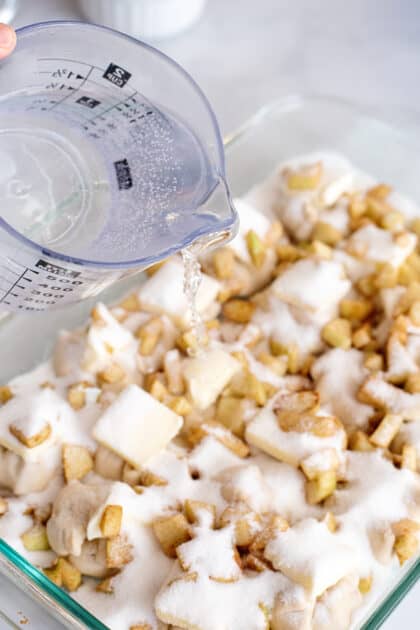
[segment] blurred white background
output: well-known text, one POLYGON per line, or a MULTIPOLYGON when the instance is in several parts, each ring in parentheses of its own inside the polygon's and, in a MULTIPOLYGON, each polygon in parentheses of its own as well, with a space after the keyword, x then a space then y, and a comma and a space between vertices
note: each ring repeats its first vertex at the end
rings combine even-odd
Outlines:
MULTIPOLYGON (((231 130, 262 105, 275 98, 290 92, 307 91, 334 95, 380 108, 402 107, 409 118, 420 110, 420 87, 417 75, 420 64, 419 24, 420 20, 420 4, 414 0, 353 0, 349 2, 329 0, 208 0, 203 18, 190 30, 172 39, 155 43, 165 52, 182 64, 200 84, 212 102, 224 131, 231 130)), ((45 19, 81 17, 76 0, 21 0, 21 7, 14 24, 19 25, 45 19)), ((122 4, 126 0, 114 0, 122 4)))

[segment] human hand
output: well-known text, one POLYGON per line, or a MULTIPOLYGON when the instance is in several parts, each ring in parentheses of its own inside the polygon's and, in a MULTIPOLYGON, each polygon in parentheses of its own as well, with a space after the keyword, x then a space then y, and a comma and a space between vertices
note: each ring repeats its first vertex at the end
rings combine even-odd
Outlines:
POLYGON ((0 24, 0 60, 8 56, 14 49, 16 45, 16 35, 14 30, 9 26, 5 24, 0 24))

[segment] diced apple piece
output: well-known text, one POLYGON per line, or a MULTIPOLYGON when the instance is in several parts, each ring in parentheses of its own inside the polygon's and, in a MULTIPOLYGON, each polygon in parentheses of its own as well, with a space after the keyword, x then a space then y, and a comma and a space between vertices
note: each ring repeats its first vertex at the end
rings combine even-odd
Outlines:
POLYGON ((336 471, 340 464, 336 449, 331 448, 329 449, 325 449, 315 453, 304 459, 301 463, 301 467, 308 480, 313 480, 322 473, 331 470, 336 471))
POLYGON ((402 426, 403 418, 401 415, 393 414, 386 414, 369 439, 374 446, 384 448, 388 447, 402 426))
POLYGON ((250 546, 250 551, 254 553, 262 553, 270 541, 275 539, 280 534, 287 531, 289 529, 289 525, 288 521, 279 515, 274 514, 261 531, 257 533, 250 546))
POLYGON ((97 584, 95 588, 96 591, 102 593, 109 594, 113 594, 114 592, 113 581, 113 577, 109 577, 104 579, 97 584))
POLYGON ((32 528, 25 532, 21 537, 24 546, 26 550, 34 552, 35 551, 46 551, 50 549, 49 543, 45 526, 40 524, 35 524, 32 528))
POLYGON ((239 457, 243 458, 248 456, 249 452, 249 448, 245 442, 236 436, 229 430, 222 425, 213 421, 209 421, 193 427, 189 430, 188 439, 193 446, 198 443, 206 436, 212 436, 239 457))
POLYGON ((7 513, 8 509, 8 503, 6 499, 2 497, 0 497, 0 517, 7 513))
POLYGON ((334 470, 322 472, 314 479, 306 483, 306 496, 308 503, 312 505, 320 503, 328 497, 335 491, 337 482, 336 473, 334 470))
POLYGON ((348 350, 351 346, 352 339, 350 322, 346 319, 341 318, 337 318, 332 320, 325 325, 322 331, 322 339, 331 346, 348 350))
POLYGON ((252 261, 255 267, 260 268, 263 266, 266 257, 267 247, 265 243, 261 239, 257 233, 253 230, 250 230, 246 236, 247 247, 252 261))
POLYGON ((183 514, 176 514, 158 519, 152 525, 155 534, 165 554, 170 557, 176 557, 176 549, 180 544, 184 543, 190 539, 190 527, 187 520, 183 514))
POLYGON ((62 459, 65 480, 68 482, 74 479, 80 479, 93 469, 93 459, 91 454, 86 447, 69 444, 63 444, 62 459))
POLYGON ((63 586, 70 592, 76 591, 80 586, 82 581, 82 577, 80 571, 64 558, 61 558, 57 561, 61 571, 62 582, 63 586))
POLYGON ((133 557, 132 552, 132 547, 128 542, 124 536, 119 535, 106 540, 106 564, 109 569, 121 569, 126 564, 132 561, 133 557))
POLYGON ((213 265, 216 276, 219 280, 225 280, 230 278, 233 274, 234 268, 234 264, 235 260, 233 250, 227 247, 216 249, 213 255, 212 260, 213 265))
POLYGON ((108 538, 114 537, 119 535, 121 528, 123 512, 122 506, 118 505, 107 505, 104 511, 103 511, 100 523, 100 529, 103 537, 108 538))
POLYGON ((117 321, 104 304, 98 304, 92 312, 92 322, 89 328, 86 340, 86 347, 82 361, 82 365, 83 369, 93 372, 107 369, 112 359, 112 355, 116 352, 121 352, 126 351, 135 346, 135 341, 131 332, 117 321))
POLYGON ((419 547, 419 543, 418 538, 415 533, 405 533, 395 537, 394 550, 398 558, 401 565, 402 565, 414 555, 417 551, 419 547))
POLYGON ((223 304, 222 311, 223 316, 227 319, 233 322, 240 324, 245 324, 250 322, 254 313, 255 309, 255 305, 250 301, 245 299, 234 298, 227 301, 223 304))
POLYGON ((323 167, 321 162, 317 162, 312 164, 303 165, 294 170, 288 168, 284 170, 283 174, 286 180, 289 190, 299 192, 307 191, 316 189, 320 184, 323 171, 323 167))
POLYGON ((415 446, 408 444, 404 444, 402 448, 401 468, 403 468, 417 472, 417 452, 415 446))
POLYGON ((40 431, 35 434, 29 436, 25 434, 23 430, 13 424, 9 428, 10 433, 17 439, 25 446, 30 449, 34 448, 38 446, 47 440, 50 436, 52 431, 51 426, 48 422, 40 431))
POLYGON ((216 505, 201 501, 193 500, 185 500, 184 506, 185 516, 191 524, 200 524, 203 522, 209 524, 210 528, 214 526, 216 518, 216 505))
POLYGON ((234 204, 240 219, 238 235, 229 243, 229 249, 233 251, 237 259, 244 263, 249 264, 253 262, 252 255, 260 262, 259 253, 259 247, 249 242, 256 239, 254 236, 249 237, 250 231, 257 236, 259 241, 264 245, 265 238, 270 234, 270 221, 264 214, 242 199, 234 199, 234 204))
POLYGON ((13 394, 10 387, 6 385, 2 385, 4 386, 0 386, 0 404, 3 405, 7 403, 13 396, 13 394))

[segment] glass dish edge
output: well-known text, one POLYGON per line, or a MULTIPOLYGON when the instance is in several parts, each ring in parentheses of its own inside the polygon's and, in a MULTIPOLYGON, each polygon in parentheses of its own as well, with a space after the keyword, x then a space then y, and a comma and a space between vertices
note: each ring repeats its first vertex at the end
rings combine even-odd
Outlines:
MULTIPOLYGON (((33 599, 69 628, 90 628, 94 630, 111 630, 62 589, 53 584, 43 573, 1 539, 0 540, 0 571, 33 599)), ((225 150, 228 151, 253 131, 269 117, 272 112, 279 112, 286 114, 312 98, 333 102, 351 110, 356 114, 369 117, 382 123, 393 126, 394 112, 385 108, 378 115, 376 110, 328 95, 308 94, 293 94, 275 100, 261 107, 238 128, 224 137, 225 150)), ((392 585, 374 610, 367 613, 359 628, 361 630, 378 630, 420 578, 420 557, 417 557, 407 568, 396 583, 392 585)), ((420 127, 413 123, 409 128, 420 141, 420 127)), ((139 276, 136 276, 135 284, 139 283, 139 276)), ((395 131, 399 130, 397 125, 395 131)))

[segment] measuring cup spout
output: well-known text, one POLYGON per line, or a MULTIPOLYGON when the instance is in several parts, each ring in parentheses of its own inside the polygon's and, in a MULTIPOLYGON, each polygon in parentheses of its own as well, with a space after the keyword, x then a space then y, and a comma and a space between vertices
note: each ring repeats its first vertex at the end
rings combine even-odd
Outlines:
MULTIPOLYGON (((230 241, 237 234, 239 223, 238 215, 234 206, 228 185, 224 176, 218 176, 217 180, 208 197, 198 210, 198 214, 200 215, 206 226, 206 233, 204 236, 207 247, 212 247, 230 241)), ((204 239, 199 237, 197 240, 201 241, 204 239)))

